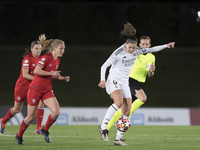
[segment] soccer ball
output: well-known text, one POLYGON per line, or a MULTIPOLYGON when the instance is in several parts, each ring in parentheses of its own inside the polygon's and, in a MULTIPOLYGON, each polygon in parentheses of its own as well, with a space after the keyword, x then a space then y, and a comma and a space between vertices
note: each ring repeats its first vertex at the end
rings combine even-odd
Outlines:
POLYGON ((122 132, 125 132, 129 130, 131 126, 130 120, 128 119, 122 118, 124 117, 121 117, 117 120, 116 125, 117 129, 122 132))

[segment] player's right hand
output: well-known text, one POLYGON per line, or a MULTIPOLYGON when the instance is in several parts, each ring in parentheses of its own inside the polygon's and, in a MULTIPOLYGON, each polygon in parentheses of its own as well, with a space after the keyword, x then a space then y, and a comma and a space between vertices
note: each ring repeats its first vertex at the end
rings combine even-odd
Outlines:
POLYGON ((105 88, 106 86, 106 82, 104 81, 99 81, 101 82, 97 85, 101 88, 105 88))

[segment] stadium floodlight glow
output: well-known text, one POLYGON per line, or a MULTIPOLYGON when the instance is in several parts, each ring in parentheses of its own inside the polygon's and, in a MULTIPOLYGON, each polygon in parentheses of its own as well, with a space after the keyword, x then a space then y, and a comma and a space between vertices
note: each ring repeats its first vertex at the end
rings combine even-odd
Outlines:
POLYGON ((199 18, 200 16, 200 11, 197 12, 198 16, 199 18))
POLYGON ((197 11, 197 13, 198 17, 196 19, 199 23, 200 21, 200 11, 197 11))

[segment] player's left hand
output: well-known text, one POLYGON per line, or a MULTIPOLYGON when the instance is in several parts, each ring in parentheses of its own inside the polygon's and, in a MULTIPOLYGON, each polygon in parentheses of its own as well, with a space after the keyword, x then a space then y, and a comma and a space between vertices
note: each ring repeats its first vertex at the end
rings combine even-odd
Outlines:
POLYGON ((154 72, 156 67, 155 66, 153 63, 150 65, 150 70, 148 71, 153 72, 154 72))
POLYGON ((170 48, 174 48, 175 42, 171 42, 167 44, 167 47, 170 48))

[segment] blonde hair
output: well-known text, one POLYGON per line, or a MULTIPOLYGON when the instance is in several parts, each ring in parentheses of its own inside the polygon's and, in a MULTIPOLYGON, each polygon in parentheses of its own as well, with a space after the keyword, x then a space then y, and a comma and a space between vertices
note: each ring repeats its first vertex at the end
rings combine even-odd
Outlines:
POLYGON ((63 41, 59 39, 52 39, 46 40, 46 38, 45 34, 41 34, 39 37, 39 43, 40 43, 42 47, 41 50, 44 51, 42 50, 47 50, 51 52, 53 51, 53 47, 58 47, 59 44, 65 44, 64 41, 63 41))
POLYGON ((127 22, 128 23, 124 24, 124 28, 120 33, 122 37, 124 35, 128 37, 126 41, 126 43, 132 43, 137 44, 138 41, 136 37, 135 38, 136 30, 131 23, 127 22))

